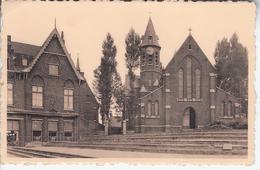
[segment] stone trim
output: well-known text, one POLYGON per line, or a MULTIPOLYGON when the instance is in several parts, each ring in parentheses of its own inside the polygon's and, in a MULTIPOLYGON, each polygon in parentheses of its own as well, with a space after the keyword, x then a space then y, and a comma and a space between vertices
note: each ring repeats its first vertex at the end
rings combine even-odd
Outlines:
POLYGON ((152 115, 151 116, 147 116, 144 118, 150 118, 155 119, 160 118, 160 116, 156 116, 152 115))
POLYGON ((165 105, 166 110, 167 109, 170 109, 171 107, 171 105, 165 105))
POLYGON ((189 99, 185 98, 177 98, 177 102, 199 102, 203 101, 202 98, 198 99, 194 98, 189 99))
POLYGON ((141 118, 144 118, 145 116, 145 114, 141 114, 141 118))
POLYGON ((11 117, 7 117, 7 120, 19 120, 17 121, 21 120, 24 120, 24 118, 11 117))
POLYGON ((144 107, 145 105, 145 103, 141 103, 141 107, 144 107))
POLYGON ((210 89, 210 92, 213 93, 215 92, 215 89, 210 89))
POLYGON ((182 128, 182 126, 180 125, 165 125, 166 128, 182 128))
POLYGON ((153 127, 164 128, 166 126, 162 125, 139 125, 141 126, 138 125, 137 127, 153 127))
POLYGON ((170 76, 170 73, 165 73, 165 76, 170 76))
POLYGON ((171 90, 169 89, 165 89, 165 92, 171 92, 171 90))
POLYGON ((211 109, 215 109, 215 105, 211 105, 210 108, 211 109))
POLYGON ((209 76, 212 77, 218 76, 214 73, 209 73, 209 76))

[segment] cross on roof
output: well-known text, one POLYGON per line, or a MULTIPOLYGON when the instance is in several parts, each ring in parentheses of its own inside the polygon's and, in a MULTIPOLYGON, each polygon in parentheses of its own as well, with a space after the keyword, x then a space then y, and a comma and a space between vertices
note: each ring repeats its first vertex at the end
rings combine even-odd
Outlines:
POLYGON ((190 35, 191 35, 191 33, 192 29, 190 27, 188 30, 190 35))

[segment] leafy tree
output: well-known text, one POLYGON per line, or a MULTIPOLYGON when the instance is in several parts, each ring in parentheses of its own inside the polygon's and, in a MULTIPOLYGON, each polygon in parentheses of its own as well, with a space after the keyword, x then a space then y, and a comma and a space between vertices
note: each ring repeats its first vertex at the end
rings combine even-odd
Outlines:
POLYGON ((134 84, 135 76, 134 71, 138 68, 139 64, 140 45, 141 41, 139 34, 138 35, 132 27, 126 37, 125 42, 126 48, 125 56, 126 66, 128 70, 129 86, 129 95, 127 99, 127 109, 126 107, 127 113, 124 113, 124 118, 128 118, 131 122, 134 116, 134 108, 135 102, 134 87, 133 82, 134 84))
POLYGON ((117 63, 115 59, 117 51, 116 47, 114 44, 114 40, 111 35, 112 34, 108 33, 105 40, 104 41, 102 47, 102 53, 101 62, 99 66, 94 71, 94 78, 95 80, 93 82, 94 92, 99 103, 100 107, 100 111, 102 119, 102 123, 103 125, 105 119, 108 119, 110 110, 111 102, 112 104, 113 87, 114 83, 113 82, 113 75, 115 74, 116 70, 117 63))
POLYGON ((124 86, 123 86, 121 78, 118 72, 116 71, 113 75, 113 97, 115 101, 115 108, 117 112, 121 112, 121 113, 123 112, 124 102, 124 86))
MULTIPOLYGON (((242 106, 243 104, 243 100, 244 102, 247 97, 247 83, 248 71, 248 53, 246 47, 245 47, 238 41, 238 37, 236 33, 234 33, 230 39, 229 42, 227 38, 223 38, 222 40, 217 42, 217 45, 214 53, 214 57, 216 62, 215 66, 217 71, 217 85, 221 88, 237 97, 241 99, 242 106)), ((244 108, 246 107, 245 105, 244 108)))

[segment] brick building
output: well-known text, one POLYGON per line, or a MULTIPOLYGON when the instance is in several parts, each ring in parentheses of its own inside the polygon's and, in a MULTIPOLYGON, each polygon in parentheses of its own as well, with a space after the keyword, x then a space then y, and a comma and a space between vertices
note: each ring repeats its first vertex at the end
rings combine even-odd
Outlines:
POLYGON ((158 40, 159 39, 155 31, 151 18, 150 18, 144 35, 142 36, 140 66, 140 77, 137 78, 134 84, 136 93, 138 97, 138 113, 129 119, 130 125, 138 132, 158 131, 163 132, 170 132, 177 129, 188 128, 202 128, 212 123, 219 118, 231 118, 239 113, 239 105, 237 99, 228 93, 222 90, 216 86, 216 74, 215 69, 194 39, 190 33, 185 41, 174 55, 168 65, 164 69, 160 61, 160 53, 161 47, 158 40))
POLYGON ((55 27, 48 37, 44 42, 42 46, 38 46, 12 41, 11 36, 8 36, 8 67, 8 81, 7 122, 8 136, 14 136, 13 144, 22 146, 32 142, 63 141, 63 140, 74 141, 84 138, 84 136, 91 132, 90 125, 97 120, 98 110, 98 106, 94 96, 91 91, 84 77, 84 73, 80 71, 79 62, 77 59, 77 66, 75 66, 65 46, 64 36, 63 31, 60 35, 55 27))

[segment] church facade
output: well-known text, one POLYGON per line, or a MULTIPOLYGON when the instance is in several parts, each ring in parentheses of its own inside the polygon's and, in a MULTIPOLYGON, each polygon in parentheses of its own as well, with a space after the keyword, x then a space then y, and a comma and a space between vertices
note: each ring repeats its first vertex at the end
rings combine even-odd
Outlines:
POLYGON ((95 121, 97 121, 98 109, 98 104, 84 77, 84 73, 80 69, 78 60, 75 67, 71 57, 66 48, 63 31, 61 35, 55 27, 43 44, 40 46, 13 41, 9 35, 7 39, 8 49, 7 68, 8 72, 7 95, 7 126, 8 144, 23 146, 33 142, 64 141, 76 141, 91 133, 91 127, 95 128, 95 121))
POLYGON ((136 132, 171 132, 177 129, 191 128, 192 129, 202 128, 211 124, 220 119, 233 119, 239 112, 240 107, 237 99, 233 96, 217 87, 216 84, 216 71, 191 34, 189 35, 165 68, 162 66, 160 53, 161 49, 158 36, 155 31, 151 18, 150 17, 145 33, 142 37, 141 47, 140 68, 140 77, 137 78, 135 82, 135 88, 136 96, 138 96, 137 103, 137 113, 133 117, 133 119, 129 119, 130 123, 136 132))

